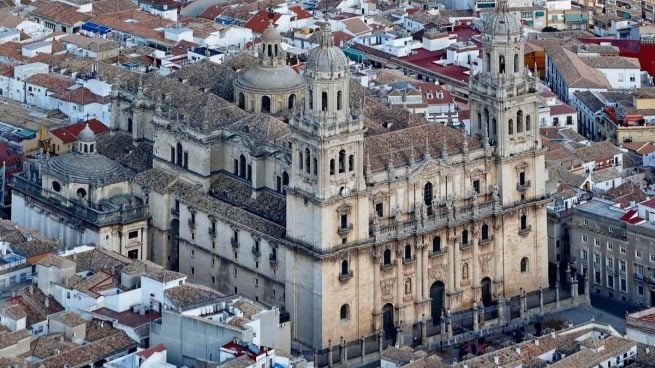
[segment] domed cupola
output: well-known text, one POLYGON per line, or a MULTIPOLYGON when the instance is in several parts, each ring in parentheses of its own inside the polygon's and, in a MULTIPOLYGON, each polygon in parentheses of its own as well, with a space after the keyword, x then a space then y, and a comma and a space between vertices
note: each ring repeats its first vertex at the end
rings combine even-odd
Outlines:
POLYGON ((516 37, 522 37, 523 33, 523 26, 514 14, 510 13, 509 9, 508 0, 498 0, 497 7, 494 12, 484 19, 483 33, 487 38, 499 41, 512 41, 516 39, 516 37))
POLYGON ((307 77, 311 78, 324 79, 341 78, 348 70, 349 64, 349 60, 340 48, 334 45, 334 39, 330 24, 327 19, 320 29, 320 45, 310 51, 307 59, 306 68, 307 77))
POLYGON ((92 130, 87 123, 78 135, 77 139, 78 141, 78 152, 85 154, 92 154, 96 152, 96 138, 95 134, 92 130))
POLYGON ((286 53, 282 48, 282 37, 270 21, 268 26, 262 33, 261 44, 258 50, 258 64, 238 74, 233 83, 234 89, 234 98, 240 108, 252 112, 275 113, 293 108, 297 99, 302 96, 304 85, 302 77, 286 64, 286 53))

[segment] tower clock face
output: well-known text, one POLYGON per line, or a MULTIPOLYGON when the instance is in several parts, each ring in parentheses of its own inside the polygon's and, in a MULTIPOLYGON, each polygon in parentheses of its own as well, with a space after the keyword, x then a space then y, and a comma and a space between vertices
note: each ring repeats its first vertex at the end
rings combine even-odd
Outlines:
POLYGON ((347 187, 343 187, 343 189, 342 187, 340 193, 342 197, 346 197, 350 195, 350 191, 347 187))

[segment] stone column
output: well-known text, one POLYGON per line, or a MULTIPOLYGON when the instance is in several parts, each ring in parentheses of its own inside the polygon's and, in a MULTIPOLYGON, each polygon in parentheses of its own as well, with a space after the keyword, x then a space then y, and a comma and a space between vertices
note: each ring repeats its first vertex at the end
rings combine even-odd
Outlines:
POLYGON ((572 303, 575 300, 577 291, 576 278, 573 276, 571 276, 570 279, 570 290, 572 303))
POLYGON ((504 288, 502 287, 503 275, 503 263, 502 254, 503 246, 502 242, 503 237, 502 230, 502 224, 500 218, 496 218, 494 226, 494 265, 493 263, 494 271, 494 280, 493 280, 496 285, 496 290, 493 291, 498 295, 504 296, 504 288))
POLYGON ((328 346, 328 367, 333 367, 333 348, 331 344, 331 342, 329 339, 328 346))
MULTIPOLYGON (((416 251, 416 259, 415 263, 416 271, 416 276, 413 281, 414 281, 414 285, 415 300, 420 303, 424 301, 423 295, 423 283, 425 283, 424 279, 423 264, 422 262, 424 245, 422 244, 418 244, 418 240, 417 238, 416 251)), ((417 309, 416 314, 418 316, 423 312, 422 307, 421 310, 417 309)))
POLYGON ((473 259, 471 267, 472 269, 471 276, 472 274, 473 301, 476 301, 480 299, 479 292, 480 287, 479 270, 479 236, 480 234, 475 224, 471 229, 473 245, 472 255, 473 259))
POLYGON ((448 309, 447 314, 446 328, 447 336, 448 339, 452 338, 453 335, 452 326, 451 316, 450 309, 448 309))
POLYGON ((503 325, 505 322, 505 301, 501 294, 498 297, 498 325, 503 325))
POLYGON ((360 350, 361 348, 360 360, 362 363, 364 362, 366 353, 365 340, 364 336, 361 336, 360 341, 360 350))
POLYGON ((347 350, 347 345, 346 340, 342 338, 340 346, 340 364, 343 365, 347 364, 348 359, 347 350))
POLYGON ((378 352, 381 354, 383 350, 383 341, 385 336, 384 336, 385 334, 383 330, 379 330, 378 333, 378 352))
MULTIPOLYGON (((455 253, 457 246, 455 242, 455 237, 449 234, 448 239, 449 253, 450 262, 447 263, 448 279, 448 294, 454 293, 455 289, 455 266, 456 262, 455 253)), ((452 231, 449 229, 449 233, 452 231)))
POLYGON ((427 341, 427 321, 425 317, 425 315, 423 315, 421 321, 421 343, 422 345, 426 345, 427 341))
MULTIPOLYGON (((397 292, 397 299, 398 307, 401 308, 404 306, 403 300, 404 298, 404 285, 405 281, 403 269, 404 267, 403 262, 404 258, 403 249, 404 251, 404 246, 398 243, 396 250, 396 257, 395 261, 396 266, 397 292)), ((400 310, 399 312, 399 319, 400 317, 400 310)))
POLYGON ((402 322, 399 322, 397 326, 396 327, 396 345, 398 345, 400 347, 404 346, 404 331, 402 322))
POLYGON ((476 302, 474 302, 473 307, 473 331, 477 332, 478 330, 479 332, 479 312, 478 307, 476 302))
POLYGON ((559 262, 557 262, 556 265, 556 283, 555 287, 556 299, 556 308, 559 309, 560 307, 560 298, 559 294, 560 288, 560 269, 559 262))
POLYGON ((525 292, 521 287, 520 292, 520 318, 524 318, 525 316, 525 299, 526 297, 525 292))
POLYGON ((441 311, 440 326, 440 332, 442 339, 446 333, 446 317, 443 310, 441 311))
POLYGON ((428 262, 429 256, 429 252, 430 252, 428 244, 423 244, 422 255, 422 266, 421 273, 420 277, 423 279, 422 284, 423 288, 422 293, 422 300, 424 301, 429 298, 429 291, 430 283, 428 282, 429 278, 428 274, 429 270, 428 262))
POLYGON ((543 289, 540 285, 539 290, 539 297, 540 313, 544 313, 544 302, 543 293, 543 289))
POLYGON ((565 273, 566 271, 566 276, 565 281, 568 282, 571 280, 571 273, 570 266, 568 263, 566 269, 565 273))
POLYGON ((374 277, 373 288, 373 304, 374 326, 374 330, 382 330, 381 322, 380 291, 381 286, 380 275, 380 261, 381 255, 374 250, 372 250, 373 268, 374 277))
POLYGON ((454 273, 453 277, 454 281, 454 287, 453 291, 457 291, 460 287, 461 277, 459 269, 461 265, 461 236, 454 236, 454 252, 453 257, 454 265, 453 263, 454 273))
POLYGON ((590 303, 589 283, 589 280, 588 275, 584 275, 584 289, 585 297, 587 305, 591 304, 590 303))

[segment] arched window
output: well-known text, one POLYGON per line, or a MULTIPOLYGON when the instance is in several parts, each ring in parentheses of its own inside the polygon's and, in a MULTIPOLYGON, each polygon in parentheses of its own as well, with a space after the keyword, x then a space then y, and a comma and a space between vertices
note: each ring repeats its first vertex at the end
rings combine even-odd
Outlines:
POLYGON ((425 205, 429 207, 432 205, 433 195, 433 187, 431 182, 427 182, 424 186, 424 201, 425 205))
MULTIPOLYGON (((269 44, 267 48, 267 51, 268 57, 272 57, 273 52, 272 47, 273 46, 269 44)), ((264 46, 265 48, 267 47, 265 46, 264 46)))
POLYGON ((481 130, 482 128, 482 116, 480 112, 477 113, 478 129, 481 130))
POLYGON ((349 271, 348 262, 347 260, 343 260, 341 264, 341 274, 344 275, 348 275, 349 271))
POLYGON ((508 126, 508 134, 512 135, 513 133, 513 120, 511 119, 509 119, 508 126))
POLYGON ((433 253, 437 253, 441 252, 441 240, 440 236, 436 236, 433 238, 432 245, 432 251, 433 253))
POLYGON ((348 162, 348 171, 353 171, 354 169, 354 155, 349 155, 348 162))
POLYGON ((383 253, 383 265, 390 265, 391 263, 391 250, 389 249, 385 249, 385 250, 383 253))
POLYGON ((240 92, 239 91, 238 100, 238 107, 245 109, 245 97, 244 93, 240 92))
POLYGON ((343 92, 339 91, 337 93, 337 110, 342 110, 342 93, 343 92))
POLYGON ((308 88, 308 98, 309 110, 313 110, 313 90, 310 88, 308 88))
POLYGON ((335 173, 335 161, 336 160, 332 159, 330 161, 330 175, 334 175, 335 173))
POLYGON ((85 198, 87 194, 86 190, 83 188, 79 188, 76 193, 79 199, 85 199, 85 198))
POLYGON ((318 158, 314 157, 313 162, 313 174, 316 175, 317 175, 317 171, 319 170, 317 170, 318 164, 317 159, 318 158))
POLYGON ((520 265, 520 269, 522 273, 529 272, 529 259, 526 257, 525 257, 521 259, 520 265))
POLYGON ((468 235, 468 230, 463 230, 462 233, 462 244, 464 245, 468 244, 469 239, 468 235))
POLYGON ((176 162, 178 165, 182 165, 183 163, 183 149, 181 143, 177 143, 176 148, 176 162))
POLYGON ((311 168, 310 161, 311 163, 310 151, 307 147, 305 150, 305 169, 307 173, 309 173, 311 172, 311 168))
POLYGON ((345 165, 346 153, 343 149, 339 151, 339 173, 344 173, 345 171, 345 165))
POLYGON ((519 73, 519 56, 518 54, 514 54, 514 64, 513 62, 514 69, 514 73, 519 73))
POLYGON ((85 144, 83 146, 83 150, 86 154, 88 151, 88 146, 89 145, 85 144))
POLYGON ((526 131, 530 131, 531 129, 531 116, 528 114, 525 119, 526 121, 526 131))
POLYGON ((499 72, 500 74, 504 74, 505 72, 505 58, 503 54, 499 55, 499 72))
POLYGON ((468 263, 463 263, 462 268, 462 276, 461 274, 462 280, 468 280, 469 278, 469 267, 468 263))
POLYGON ((519 110, 517 113, 517 133, 521 133, 523 130, 523 114, 522 110, 519 110))
POLYGON ((328 96, 327 92, 322 92, 321 97, 321 110, 323 111, 327 111, 328 109, 328 96))
POLYGON ((489 53, 486 53, 486 71, 489 72, 491 71, 491 57, 489 53))
POLYGON ((285 171, 282 176, 282 185, 284 186, 288 186, 289 184, 289 176, 287 172, 285 171))
POLYGON ((527 217, 525 214, 520 217, 520 226, 521 230, 526 230, 527 228, 527 217))
POLYGON ((412 292, 412 282, 411 277, 407 277, 405 281, 405 294, 411 294, 412 292))
POLYGON ((93 153, 94 151, 94 144, 91 144, 89 147, 89 152, 93 153))
POLYGON ((246 163, 246 159, 244 155, 240 155, 239 164, 239 176, 243 178, 247 177, 246 176, 246 168, 247 164, 246 163))
POLYGON ((349 320, 350 316, 349 315, 349 305, 347 304, 345 304, 341 306, 340 311, 340 319, 343 321, 349 320))
POLYGON ((261 111, 265 113, 270 113, 271 111, 271 98, 268 96, 262 96, 261 101, 261 111))
POLYGON ((481 236, 482 240, 486 240, 489 239, 489 228, 487 224, 483 224, 482 228, 481 229, 481 236))
POLYGON ((411 260, 412 258, 412 253, 411 244, 410 246, 409 244, 405 246, 404 256, 406 260, 411 260))
POLYGON ((304 165, 303 156, 302 152, 299 152, 299 169, 302 170, 303 170, 304 165))
POLYGON ((295 94, 291 94, 288 98, 288 109, 293 109, 295 104, 295 94))
POLYGON ((491 134, 496 134, 496 129, 497 123, 496 118, 493 118, 492 124, 491 127, 491 134))

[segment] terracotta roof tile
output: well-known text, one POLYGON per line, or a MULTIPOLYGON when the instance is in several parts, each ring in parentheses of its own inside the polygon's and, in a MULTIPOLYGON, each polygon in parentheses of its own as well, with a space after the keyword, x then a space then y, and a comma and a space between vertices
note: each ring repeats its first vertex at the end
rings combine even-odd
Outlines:
POLYGON ((64 92, 71 86, 76 83, 72 79, 58 74, 34 74, 26 79, 26 83, 27 83, 47 88, 51 92, 56 93, 60 93, 64 92))
POLYGON ((38 17, 50 20, 56 22, 72 26, 85 21, 92 17, 88 14, 82 13, 77 11, 77 8, 65 4, 60 2, 39 0, 33 3, 36 8, 33 13, 38 17))

